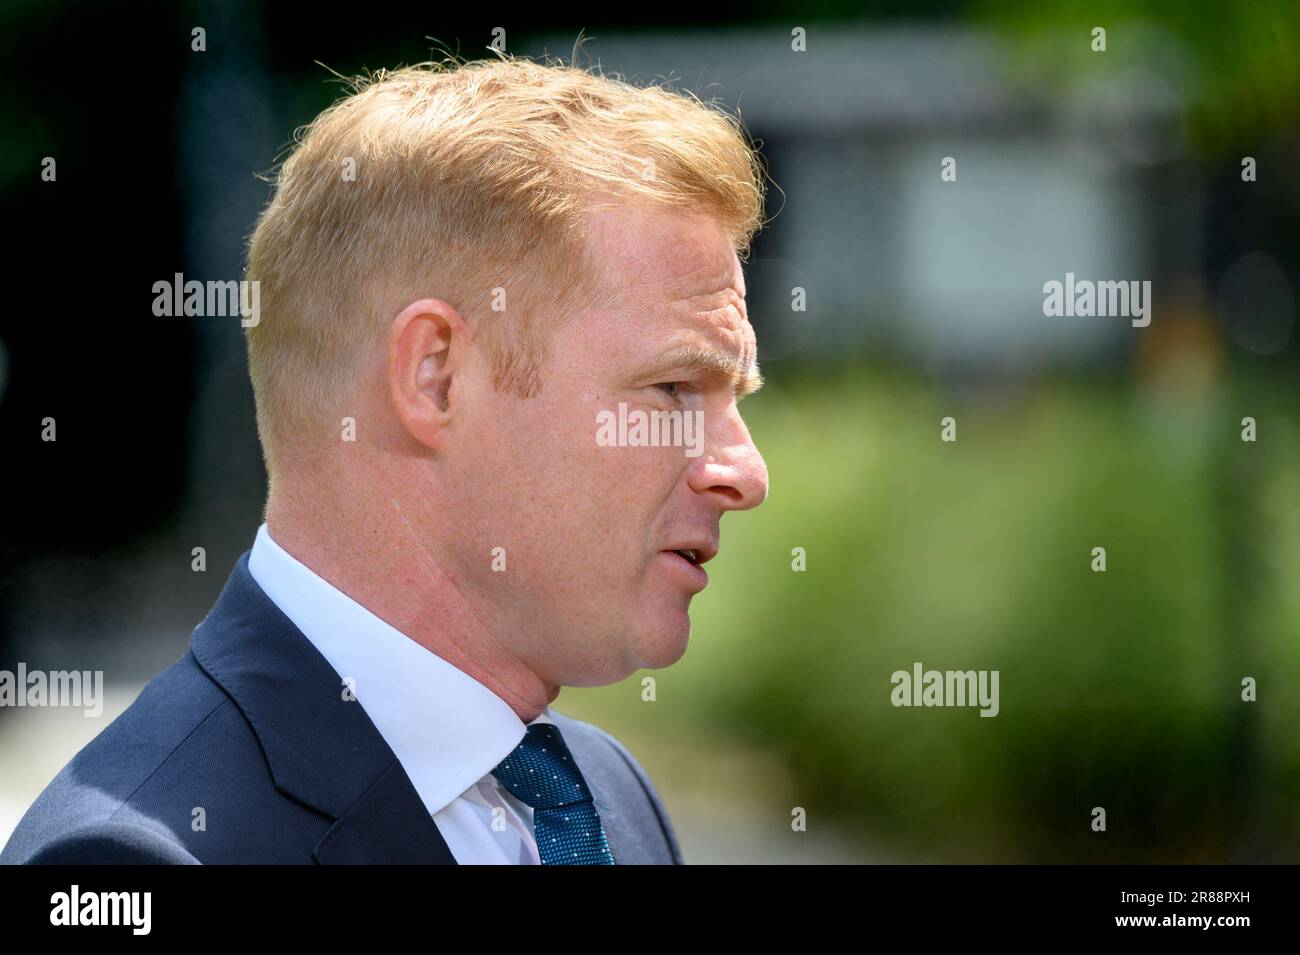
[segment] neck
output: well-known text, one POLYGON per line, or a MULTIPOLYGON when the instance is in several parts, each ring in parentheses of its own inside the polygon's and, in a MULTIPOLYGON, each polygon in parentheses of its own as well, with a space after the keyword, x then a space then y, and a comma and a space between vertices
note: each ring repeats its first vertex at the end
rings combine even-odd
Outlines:
POLYGON ((559 695, 560 687, 546 683, 491 633, 460 584, 417 533, 395 492, 401 481, 390 468, 376 469, 350 480, 344 462, 334 462, 331 480, 278 474, 266 508, 267 527, 275 542, 301 563, 394 628, 490 689, 527 724, 559 695), (386 474, 382 484, 370 483, 381 470, 386 474))

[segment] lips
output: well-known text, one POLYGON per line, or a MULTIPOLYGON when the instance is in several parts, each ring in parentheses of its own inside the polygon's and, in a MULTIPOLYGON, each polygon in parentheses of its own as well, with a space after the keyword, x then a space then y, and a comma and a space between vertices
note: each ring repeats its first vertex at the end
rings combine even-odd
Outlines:
POLYGON ((690 594, 696 594, 705 589, 709 580, 707 571, 700 564, 701 556, 698 552, 694 561, 683 552, 693 550, 691 547, 661 551, 658 557, 662 558, 662 566, 670 571, 670 579, 690 594))
POLYGON ((707 562, 717 555, 719 547, 717 543, 705 540, 685 542, 680 546, 669 548, 668 552, 676 553, 692 564, 698 566, 707 562))

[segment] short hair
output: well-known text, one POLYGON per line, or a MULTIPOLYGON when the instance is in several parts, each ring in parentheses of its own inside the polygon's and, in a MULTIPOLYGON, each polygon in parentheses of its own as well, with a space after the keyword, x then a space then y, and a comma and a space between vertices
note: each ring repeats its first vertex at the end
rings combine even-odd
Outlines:
POLYGON ((707 215, 720 224, 743 259, 762 222, 765 174, 760 156, 737 118, 710 103, 661 85, 638 86, 591 68, 500 55, 496 60, 427 62, 350 80, 351 90, 295 135, 291 153, 271 179, 275 190, 250 239, 246 278, 260 282, 260 321, 245 331, 263 455, 272 476, 279 451, 307 450, 334 427, 361 369, 378 360, 392 319, 406 304, 426 296, 440 297, 457 308, 489 351, 495 386, 528 397, 540 391, 547 330, 537 314, 544 308, 555 316, 600 292, 597 268, 584 237, 583 219, 599 205, 630 201, 707 215))

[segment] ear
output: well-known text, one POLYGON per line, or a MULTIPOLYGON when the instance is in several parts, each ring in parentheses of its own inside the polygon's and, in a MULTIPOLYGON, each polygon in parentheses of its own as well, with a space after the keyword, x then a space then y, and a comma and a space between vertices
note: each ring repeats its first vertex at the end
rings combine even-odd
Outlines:
POLYGON ((415 440, 432 449, 439 449, 445 444, 448 425, 459 410, 464 373, 472 336, 470 328, 456 309, 439 299, 423 299, 410 304, 394 319, 389 338, 388 380, 390 396, 399 419, 407 431, 415 440))

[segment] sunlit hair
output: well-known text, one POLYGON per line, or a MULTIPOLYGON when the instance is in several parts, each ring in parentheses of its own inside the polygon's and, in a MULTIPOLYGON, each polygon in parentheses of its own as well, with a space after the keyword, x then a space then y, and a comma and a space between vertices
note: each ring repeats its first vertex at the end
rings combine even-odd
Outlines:
POLYGON ((641 87, 591 69, 503 56, 494 60, 429 62, 350 80, 350 92, 297 134, 292 152, 274 175, 275 191, 250 240, 247 278, 261 282, 261 321, 246 332, 259 433, 270 473, 278 457, 309 449, 338 426, 359 375, 386 357, 386 329, 404 306, 423 297, 440 297, 458 309, 489 353, 496 386, 527 397, 539 392, 548 327, 574 306, 602 295, 599 271, 585 239, 588 213, 612 202, 642 202, 705 215, 720 223, 742 259, 762 221, 765 177, 760 159, 739 121, 712 104, 659 85, 641 87))

